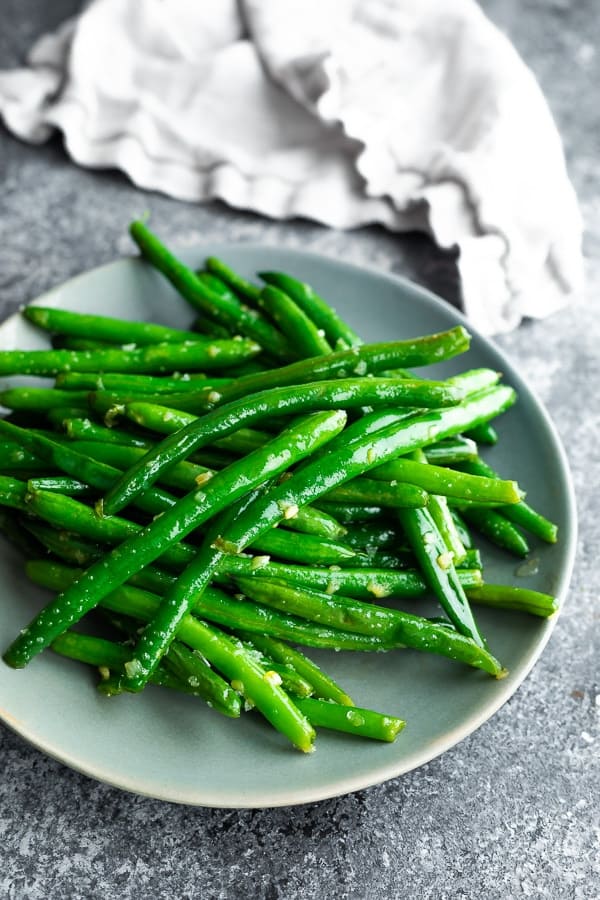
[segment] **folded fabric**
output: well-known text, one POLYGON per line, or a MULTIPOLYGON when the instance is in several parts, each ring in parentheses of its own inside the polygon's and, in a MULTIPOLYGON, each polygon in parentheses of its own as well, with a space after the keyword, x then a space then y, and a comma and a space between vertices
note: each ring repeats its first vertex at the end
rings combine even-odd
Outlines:
POLYGON ((122 168, 135 184, 187 200, 215 199, 276 218, 303 216, 340 229, 376 222, 392 230, 424 230, 444 248, 457 247, 465 313, 484 332, 495 333, 515 328, 523 316, 543 317, 562 306, 581 283, 581 220, 566 170, 559 136, 538 85, 505 37, 490 23, 473 0, 370 0, 369 4, 345 0, 205 0, 200 5, 183 0, 94 0, 81 15, 38 41, 29 53, 27 68, 0 73, 0 111, 8 128, 25 140, 41 143, 57 128, 63 132, 68 153, 83 166, 122 168))

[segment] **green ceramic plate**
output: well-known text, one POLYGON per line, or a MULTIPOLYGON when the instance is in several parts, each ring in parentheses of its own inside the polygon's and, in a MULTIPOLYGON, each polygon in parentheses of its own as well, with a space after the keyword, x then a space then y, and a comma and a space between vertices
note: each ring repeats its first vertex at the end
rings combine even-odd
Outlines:
MULTIPOLYGON (((0 663, 0 718, 39 749, 87 775, 133 792, 180 803, 224 807, 264 807, 311 802, 364 788, 409 771, 444 752, 484 723, 513 693, 531 669, 548 640, 555 621, 479 609, 478 618, 494 652, 511 671, 505 680, 495 681, 481 673, 428 655, 409 652, 369 655, 315 653, 315 657, 347 688, 358 704, 406 718, 408 726, 392 746, 324 732, 319 733, 316 752, 308 757, 296 752, 255 714, 236 720, 223 719, 194 699, 151 687, 141 695, 104 699, 94 691, 94 676, 88 669, 47 652, 22 671, 13 671, 0 663)), ((573 562, 576 533, 574 497, 564 453, 545 410, 508 361, 488 340, 475 335, 471 351, 459 360, 435 368, 441 377, 470 366, 498 367, 519 393, 519 404, 499 421, 501 441, 488 455, 491 464, 526 487, 531 503, 559 523, 561 539, 557 546, 542 546, 532 539, 532 552, 538 561, 538 573, 525 578, 516 576, 517 562, 485 546, 486 573, 490 581, 520 584, 558 594, 564 602, 573 562)), ((410 282, 312 254, 257 245, 219 246, 207 245, 186 249, 182 256, 191 264, 199 264, 207 254, 219 254, 247 276, 265 268, 286 270, 314 284, 368 341, 399 339, 444 329, 464 320, 454 309, 410 282)), ((39 299, 40 303, 186 327, 191 311, 161 278, 142 262, 126 259, 79 276, 39 299)), ((32 615, 47 595, 26 583, 17 555, 3 545, 0 551, 0 632, 3 648, 32 615)), ((17 316, 0 327, 0 347, 43 347, 43 338, 17 316)))

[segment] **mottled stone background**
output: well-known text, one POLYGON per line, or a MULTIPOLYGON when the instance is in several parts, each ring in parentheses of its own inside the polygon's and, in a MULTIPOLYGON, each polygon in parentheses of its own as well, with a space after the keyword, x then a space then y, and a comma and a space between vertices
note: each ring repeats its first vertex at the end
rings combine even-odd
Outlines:
MULTIPOLYGON (((598 576, 600 459, 599 347, 600 137, 600 12, 596 0, 486 0, 483 7, 511 37, 540 80, 564 137, 569 166, 586 220, 587 295, 566 311, 542 323, 529 323, 500 342, 541 395, 566 443, 578 493, 581 539, 569 603, 539 664, 515 696, 488 724, 441 758, 404 777, 351 796, 288 810, 238 812, 184 808, 129 795, 96 783, 46 758, 0 725, 0 897, 5 898, 215 898, 432 898, 596 898, 600 897, 599 792, 598 576)), ((168 238, 193 241, 198 238, 256 239, 311 248, 407 274, 454 301, 458 287, 453 262, 420 236, 393 237, 374 227, 344 234, 303 223, 274 224, 215 204, 199 208, 136 191, 119 173, 81 171, 69 162, 58 139, 42 147, 23 146, 0 128, 0 316, 75 273, 108 261, 129 249, 122 223, 150 208, 168 238)), ((34 38, 79 8, 76 0, 0 0, 0 67, 16 65, 34 38)))

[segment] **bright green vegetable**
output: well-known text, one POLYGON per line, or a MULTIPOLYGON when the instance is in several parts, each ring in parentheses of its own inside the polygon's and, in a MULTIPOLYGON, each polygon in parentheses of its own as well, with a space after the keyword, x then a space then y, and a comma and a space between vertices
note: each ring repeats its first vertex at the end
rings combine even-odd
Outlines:
POLYGON ((338 410, 330 413, 317 413, 291 426, 254 454, 218 473, 200 489, 187 495, 138 533, 133 535, 92 566, 78 582, 49 604, 17 638, 6 651, 4 658, 9 665, 19 668, 25 665, 57 636, 79 619, 85 611, 94 607, 101 597, 122 583, 132 574, 159 557, 168 549, 220 510, 246 494, 254 487, 281 472, 294 461, 310 454, 314 448, 334 436, 345 425, 346 415, 338 410))
MULTIPOLYGON (((272 658, 283 664, 292 667, 311 684, 318 698, 328 700, 347 706, 353 706, 352 698, 312 661, 298 650, 269 636, 252 634, 248 636, 254 645, 272 658)), ((243 637, 244 632, 240 632, 243 637)))
MULTIPOLYGON (((139 690, 144 686, 146 677, 155 667, 175 634, 182 617, 189 609, 193 599, 201 595, 226 553, 239 553, 292 510, 311 502, 336 486, 395 457, 404 450, 404 421, 383 429, 374 435, 369 434, 361 441, 354 438, 349 446, 338 450, 301 468, 288 480, 269 491, 265 498, 258 498, 237 518, 220 541, 203 544, 197 555, 165 597, 158 616, 141 636, 134 654, 139 664, 139 674, 128 680, 130 689, 139 690)), ((500 664, 486 659, 481 663, 497 674, 501 671, 500 664)), ((466 612, 460 620, 463 628, 468 621, 466 612)), ((426 431, 431 440, 431 425, 426 431)), ((478 634, 474 626, 471 634, 478 634)), ((455 412, 456 408, 444 412, 455 412)))
POLYGON ((258 304, 274 321, 288 339, 298 355, 303 358, 312 357, 331 353, 332 349, 327 340, 311 320, 302 310, 288 295, 276 288, 268 286, 259 293, 258 304))
POLYGON ((236 301, 212 290, 186 266, 174 256, 142 222, 134 222, 130 227, 130 233, 144 257, 164 275, 184 298, 196 309, 230 329, 233 333, 245 335, 258 343, 260 347, 280 360, 286 361, 295 356, 284 336, 259 313, 241 305, 236 301))
MULTIPOLYGON (((557 542, 558 532, 557 526, 535 510, 522 500, 518 504, 496 510, 515 524, 519 525, 546 542, 553 543, 557 542)), ((461 469, 475 475, 493 478, 499 477, 495 471, 480 459, 476 459, 461 463, 461 469)))
MULTIPOLYGON (((252 701, 262 714, 297 747, 305 752, 310 752, 313 746, 314 732, 307 719, 302 715, 289 697, 255 660, 252 654, 245 651, 240 642, 228 636, 213 625, 209 625, 189 615, 184 618, 180 630, 181 640, 200 653, 232 682, 236 683, 245 698, 252 701)), ((103 598, 103 605, 108 609, 144 620, 151 619, 159 602, 151 593, 128 587, 122 588, 103 598)), ((38 584, 61 590, 73 577, 73 572, 61 567, 41 561, 27 563, 27 575, 38 584)), ((127 664, 129 670, 134 663, 130 659, 127 664)))
POLYGON ((420 565, 427 581, 450 620, 460 633, 470 638, 480 647, 486 646, 473 617, 468 601, 461 584, 450 553, 428 509, 422 510, 398 510, 397 514, 407 538, 420 565))
POLYGON ((23 309, 23 315, 35 325, 50 332, 119 344, 135 344, 139 346, 166 342, 179 343, 186 341, 197 341, 199 337, 196 333, 145 322, 123 320, 118 318, 72 312, 54 307, 45 307, 32 305, 23 309))
POLYGON ((339 341, 349 347, 359 346, 363 343, 361 338, 343 321, 332 307, 325 301, 308 285, 284 273, 272 272, 260 272, 260 277, 269 284, 277 287, 286 293, 307 314, 317 327, 323 330, 327 339, 335 346, 339 341))
MULTIPOLYGON (((131 350, 116 348, 85 350, 8 350, 0 351, 0 375, 29 375, 54 376, 66 371, 91 372, 172 373, 181 369, 196 370, 213 369, 236 365, 258 354, 262 347, 250 339, 221 340, 158 344, 131 350)), ((7 391, 2 393, 2 397, 11 396, 7 391)))
POLYGON ((129 374, 117 372, 108 372, 103 374, 91 373, 67 372, 57 376, 55 382, 57 388, 72 391, 84 390, 89 391, 96 391, 103 390, 150 394, 154 395, 159 394, 202 390, 208 387, 218 389, 230 383, 232 379, 216 376, 208 376, 204 373, 167 376, 157 376, 138 374, 129 374))
POLYGON ((554 614, 558 608, 558 602, 556 598, 550 595, 529 589, 519 587, 498 585, 486 583, 475 588, 469 589, 467 593, 470 600, 475 603, 491 607, 503 609, 516 610, 543 617, 548 617, 554 614))
POLYGON ((206 259, 206 267, 213 276, 216 276, 238 293, 253 301, 257 300, 260 293, 260 288, 240 276, 236 273, 222 261, 216 257, 212 256, 206 259))
POLYGON ((525 538, 516 526, 507 520, 502 513, 496 510, 470 507, 462 507, 461 514, 466 521, 493 543, 515 555, 524 558, 529 554, 529 546, 525 538))
POLYGON ((400 718, 381 714, 371 710, 341 705, 313 698, 296 699, 296 704, 313 726, 326 728, 376 740, 388 742, 393 742, 406 723, 400 718))
MULTIPOLYGON (((402 397, 402 382, 389 381, 384 388, 371 387, 375 379, 356 379, 338 382, 320 382, 265 392, 216 410, 191 423, 168 437, 135 466, 110 492, 105 499, 105 510, 111 514, 118 511, 149 484, 158 478, 163 469, 185 458, 196 449, 247 424, 272 415, 275 409, 279 415, 335 406, 349 407, 388 403, 394 395, 402 397)), ((498 386, 470 397, 459 406, 413 417, 394 427, 402 437, 396 456, 460 432, 469 424, 486 419, 507 409, 515 401, 515 393, 510 387, 498 386)), ((140 404, 132 404, 127 411, 132 415, 140 408, 140 404)))

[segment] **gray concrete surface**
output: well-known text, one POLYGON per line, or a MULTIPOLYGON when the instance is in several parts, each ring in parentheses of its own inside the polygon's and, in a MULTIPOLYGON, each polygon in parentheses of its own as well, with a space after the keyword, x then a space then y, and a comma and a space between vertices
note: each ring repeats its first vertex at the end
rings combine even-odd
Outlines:
MULTIPOLYGON (((447 900, 457 898, 541 898, 591 900, 600 896, 599 739, 598 525, 600 326, 597 303, 600 280, 600 119, 597 87, 600 82, 600 18, 595 0, 485 0, 485 9, 509 34, 540 79, 563 134, 570 168, 586 220, 587 293, 569 309, 541 323, 529 323, 500 341, 543 398, 567 446, 578 494, 581 533, 576 570, 567 607, 539 664, 515 696, 489 723, 442 757, 404 777, 353 795, 301 808, 241 812, 183 808, 122 793, 92 781, 39 754, 11 732, 0 726, 0 897, 69 900, 76 898, 342 898, 447 900)), ((124 222, 150 208, 166 236, 186 241, 207 235, 235 240, 261 239, 314 249, 404 273, 456 302, 457 284, 453 261, 420 236, 393 237, 374 227, 343 235, 306 223, 275 224, 215 204, 199 208, 136 191, 119 173, 82 171, 68 162, 59 139, 39 148, 24 146, 0 130, 0 317, 68 276, 116 257, 126 249, 124 222)), ((79 7, 76 0, 0 0, 0 67, 16 65, 33 38, 79 7)))

